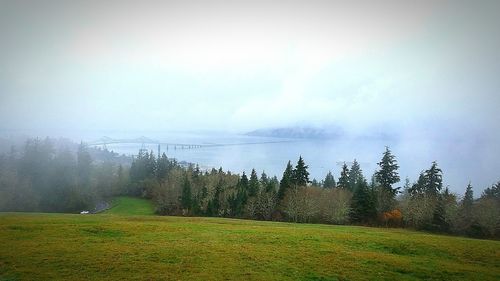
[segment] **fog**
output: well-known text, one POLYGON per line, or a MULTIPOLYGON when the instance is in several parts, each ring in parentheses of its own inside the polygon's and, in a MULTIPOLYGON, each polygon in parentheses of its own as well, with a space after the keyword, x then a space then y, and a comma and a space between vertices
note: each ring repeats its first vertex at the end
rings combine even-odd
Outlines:
MULTIPOLYGON (((145 132, 202 131, 242 133, 256 129, 297 126, 333 128, 348 137, 382 135, 397 139, 405 148, 416 139, 459 147, 471 154, 479 146, 477 159, 499 159, 500 130, 498 108, 500 104, 500 34, 499 1, 348 1, 251 1, 0 1, 0 128, 5 136, 14 134, 70 136, 77 140, 89 135, 112 135, 116 132, 139 136, 145 132)), ((489 181, 497 167, 488 167, 487 180, 478 179, 481 183, 489 181)), ((483 165, 499 164, 488 160, 483 165)))

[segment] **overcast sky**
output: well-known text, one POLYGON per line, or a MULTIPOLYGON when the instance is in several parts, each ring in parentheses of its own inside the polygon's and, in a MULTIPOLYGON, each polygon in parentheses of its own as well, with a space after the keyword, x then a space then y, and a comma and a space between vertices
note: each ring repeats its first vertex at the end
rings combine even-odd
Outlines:
POLYGON ((448 128, 450 134, 464 136, 472 132, 496 138, 499 132, 500 78, 500 1, 337 1, 64 1, 0 1, 0 105, 1 129, 144 130, 216 130, 243 131, 266 127, 300 125, 339 126, 348 132, 356 133, 385 128, 399 132, 448 128))

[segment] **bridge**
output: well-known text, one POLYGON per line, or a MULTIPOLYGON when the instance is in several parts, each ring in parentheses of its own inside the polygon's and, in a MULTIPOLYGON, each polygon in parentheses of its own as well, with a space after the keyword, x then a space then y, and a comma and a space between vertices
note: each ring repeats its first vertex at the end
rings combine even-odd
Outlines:
POLYGON ((158 146, 158 155, 160 155, 161 150, 161 146, 166 146, 166 150, 168 151, 169 147, 173 147, 174 150, 179 149, 190 149, 210 147, 232 146, 245 145, 265 144, 290 142, 290 140, 276 141, 251 142, 239 143, 227 143, 221 144, 211 143, 205 144, 183 143, 167 142, 155 140, 149 138, 144 136, 138 138, 126 139, 116 139, 106 136, 99 138, 101 139, 85 143, 89 146, 104 146, 112 144, 141 144, 141 149, 145 149, 145 144, 152 144, 158 146))
POLYGON ((146 144, 152 144, 163 145, 172 146, 175 148, 179 147, 183 149, 186 148, 200 148, 207 145, 196 144, 182 143, 175 143, 163 142, 155 140, 142 136, 138 138, 130 139, 116 139, 104 136, 99 139, 91 142, 88 142, 87 145, 92 146, 105 146, 111 144, 140 144, 144 146, 146 144))

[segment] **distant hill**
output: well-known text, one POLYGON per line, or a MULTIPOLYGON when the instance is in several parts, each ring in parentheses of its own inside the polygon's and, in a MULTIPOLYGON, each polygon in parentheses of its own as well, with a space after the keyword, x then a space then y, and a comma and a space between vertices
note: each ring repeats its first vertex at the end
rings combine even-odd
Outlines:
POLYGON ((328 139, 335 138, 340 136, 339 130, 328 130, 320 128, 306 127, 285 127, 283 128, 278 128, 260 129, 249 132, 244 135, 253 136, 269 137, 282 138, 293 138, 316 139, 328 139))

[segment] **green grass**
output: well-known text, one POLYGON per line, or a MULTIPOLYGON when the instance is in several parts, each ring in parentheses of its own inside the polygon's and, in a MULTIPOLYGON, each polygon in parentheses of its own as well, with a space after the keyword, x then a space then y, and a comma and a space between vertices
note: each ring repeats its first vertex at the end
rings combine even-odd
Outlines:
POLYGON ((57 214, 0 213, 0 280, 220 280, 489 280, 500 280, 500 242, 429 234, 397 229, 262 222, 231 219, 146 216, 86 215, 57 214))
POLYGON ((111 208, 103 212, 102 214, 121 215, 131 216, 136 215, 154 215, 154 207, 151 201, 144 199, 129 197, 118 197, 113 200, 111 208))

